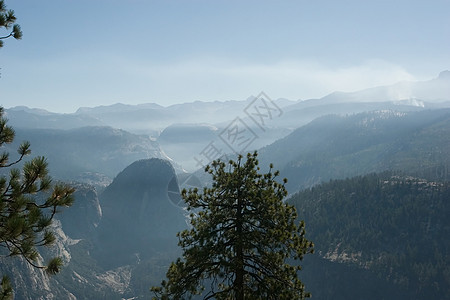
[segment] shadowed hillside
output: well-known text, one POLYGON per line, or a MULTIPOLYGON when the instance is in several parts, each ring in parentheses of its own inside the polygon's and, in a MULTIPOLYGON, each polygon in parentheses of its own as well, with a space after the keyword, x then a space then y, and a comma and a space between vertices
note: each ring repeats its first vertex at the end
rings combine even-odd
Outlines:
POLYGON ((387 172, 380 174, 374 174, 343 180, 334 180, 295 194, 288 201, 296 206, 300 219, 305 220, 308 237, 314 241, 316 254, 314 258, 305 258, 305 266, 303 275, 306 284, 317 299, 446 299, 450 292, 450 243, 448 237, 450 233, 450 223, 448 217, 450 213, 450 186, 448 182, 430 181, 387 172))
POLYGON ((98 252, 97 257, 100 263, 106 266, 119 266, 123 264, 128 264, 136 260, 136 254, 142 259, 155 253, 176 247, 176 233, 187 227, 183 210, 175 204, 181 200, 179 192, 176 174, 169 162, 158 159, 149 159, 135 162, 123 170, 105 190, 101 195, 100 199, 103 215, 98 230, 98 252))
POLYGON ((433 179, 450 179, 450 109, 445 109, 419 112, 376 111, 347 116, 340 116, 332 115, 319 118, 308 124, 299 128, 286 137, 260 150, 261 165, 265 166, 272 162, 289 181, 287 187, 291 193, 327 180, 349 177, 387 170, 403 170, 416 175, 433 179))

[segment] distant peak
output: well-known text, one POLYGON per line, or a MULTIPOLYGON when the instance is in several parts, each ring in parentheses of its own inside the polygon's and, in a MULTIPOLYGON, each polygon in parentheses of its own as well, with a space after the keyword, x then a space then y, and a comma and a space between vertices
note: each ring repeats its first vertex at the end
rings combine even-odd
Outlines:
POLYGON ((13 111, 23 111, 29 113, 40 115, 47 115, 54 114, 44 109, 34 108, 30 108, 26 106, 16 106, 8 109, 8 110, 13 111))
POLYGON ((15 106, 8 109, 13 110, 25 110, 23 111, 27 110, 30 110, 30 108, 26 106, 15 106))
POLYGON ((447 70, 440 72, 440 73, 438 77, 440 79, 450 79, 450 71, 448 70, 447 70))
POLYGON ((144 109, 160 109, 165 107, 155 103, 132 104, 116 103, 109 105, 103 105, 92 107, 81 107, 77 110, 76 114, 83 114, 112 113, 123 112, 128 111, 128 112, 141 110, 144 109))

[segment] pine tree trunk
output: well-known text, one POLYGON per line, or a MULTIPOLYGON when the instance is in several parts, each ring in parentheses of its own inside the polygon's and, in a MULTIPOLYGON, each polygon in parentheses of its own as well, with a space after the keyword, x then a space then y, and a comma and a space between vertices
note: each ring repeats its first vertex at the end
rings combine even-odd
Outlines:
POLYGON ((236 245, 236 275, 234 283, 234 287, 236 295, 236 300, 244 300, 244 269, 243 244, 242 246, 243 237, 242 222, 243 224, 242 215, 242 211, 243 205, 239 190, 238 190, 238 199, 236 217, 236 232, 237 236, 236 245))

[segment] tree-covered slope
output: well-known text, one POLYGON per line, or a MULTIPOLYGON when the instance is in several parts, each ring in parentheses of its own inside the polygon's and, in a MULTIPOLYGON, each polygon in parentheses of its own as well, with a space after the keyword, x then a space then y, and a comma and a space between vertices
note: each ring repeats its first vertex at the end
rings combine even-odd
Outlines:
POLYGON ((291 193, 327 180, 349 177, 387 170, 403 170, 424 177, 434 179, 448 179, 450 163, 450 109, 445 109, 415 112, 376 111, 347 116, 339 116, 333 115, 319 118, 308 124, 299 128, 286 137, 260 150, 262 165, 268 165, 271 161, 289 181, 287 188, 291 193))
POLYGON ((450 222, 450 183, 432 181, 396 175, 391 172, 379 173, 343 180, 333 180, 296 194, 288 200, 296 206, 300 218, 307 224, 307 236, 315 243, 316 257, 306 268, 305 279, 307 285, 310 279, 311 292, 320 298, 327 299, 330 294, 340 295, 339 290, 346 290, 351 299, 359 295, 366 299, 444 299, 450 295, 450 222), (371 291, 385 289, 392 292, 382 296, 371 291), (339 267, 341 272, 334 272, 339 267), (341 285, 336 285, 337 280, 341 285), (367 280, 373 281, 368 284, 367 280))

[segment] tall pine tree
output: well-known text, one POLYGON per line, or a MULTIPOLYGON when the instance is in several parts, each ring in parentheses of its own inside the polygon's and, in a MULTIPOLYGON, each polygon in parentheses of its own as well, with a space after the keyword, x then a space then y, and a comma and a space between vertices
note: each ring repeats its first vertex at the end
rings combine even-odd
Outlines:
POLYGON ((284 185, 277 182, 278 171, 272 173, 272 166, 267 174, 260 174, 256 152, 247 156, 246 160, 240 155, 236 161, 231 161, 227 164, 220 161, 215 161, 205 169, 212 175, 213 182, 212 187, 204 189, 202 194, 196 189, 188 191, 183 190, 182 195, 189 207, 192 228, 179 233, 179 243, 183 251, 183 256, 172 263, 167 273, 167 281, 163 281, 161 287, 151 287, 157 298, 166 299, 189 299, 198 294, 204 299, 303 299, 309 296, 297 274, 301 267, 297 264, 288 264, 287 259, 302 259, 305 254, 313 252, 313 243, 305 238, 305 226, 303 222, 296 224, 296 211, 294 207, 283 202, 283 198, 288 194, 284 185))

